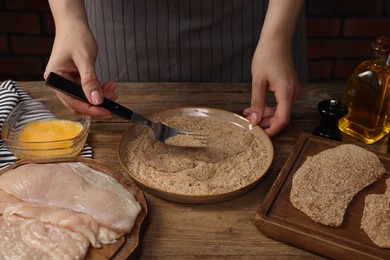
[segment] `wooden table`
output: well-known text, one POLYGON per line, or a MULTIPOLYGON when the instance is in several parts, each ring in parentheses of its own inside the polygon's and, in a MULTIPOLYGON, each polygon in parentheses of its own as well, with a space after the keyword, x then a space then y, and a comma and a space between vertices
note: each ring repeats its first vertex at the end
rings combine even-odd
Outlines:
MULTIPOLYGON (((233 200, 214 204, 196 205, 178 204, 161 199, 145 192, 150 212, 150 223, 142 239, 142 259, 162 259, 183 258, 188 259, 209 258, 267 258, 290 259, 294 258, 321 259, 322 257, 309 252, 266 237, 254 226, 254 217, 257 211, 291 152, 298 138, 303 131, 311 133, 319 122, 320 118, 316 108, 318 103, 324 99, 335 98, 343 99, 343 84, 311 84, 304 87, 293 109, 291 123, 281 134, 272 139, 275 152, 274 161, 265 178, 251 191, 233 200)), ((185 107, 206 107, 223 109, 240 114, 250 104, 251 86, 244 84, 194 84, 172 83, 121 83, 117 91, 120 96, 118 102, 133 109, 134 111, 144 115, 170 108, 185 107)), ((116 117, 106 120, 94 120, 87 142, 94 148, 94 158, 125 173, 118 160, 117 149, 122 133, 132 124, 116 117)), ((45 97, 56 98, 52 91, 44 86, 43 82, 18 82, 33 97, 45 97)), ((373 145, 366 147, 383 153, 387 152, 387 138, 373 145)), ((357 142, 348 136, 343 136, 343 142, 357 142)), ((60 102, 57 109, 61 109, 60 102)))

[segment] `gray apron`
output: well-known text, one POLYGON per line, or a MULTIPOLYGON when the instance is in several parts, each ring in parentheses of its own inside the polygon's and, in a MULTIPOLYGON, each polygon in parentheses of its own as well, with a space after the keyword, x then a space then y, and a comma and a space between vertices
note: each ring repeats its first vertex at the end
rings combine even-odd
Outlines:
MULTIPOLYGON (((251 65, 252 57, 256 47, 267 8, 268 1, 254 0, 113 0, 85 0, 89 24, 98 44, 99 50, 96 65, 96 69, 99 79, 103 82, 108 80, 138 82, 251 82, 251 65)), ((307 82, 307 63, 305 22, 304 11, 302 11, 297 25, 292 48, 293 57, 299 78, 302 83, 307 82)))

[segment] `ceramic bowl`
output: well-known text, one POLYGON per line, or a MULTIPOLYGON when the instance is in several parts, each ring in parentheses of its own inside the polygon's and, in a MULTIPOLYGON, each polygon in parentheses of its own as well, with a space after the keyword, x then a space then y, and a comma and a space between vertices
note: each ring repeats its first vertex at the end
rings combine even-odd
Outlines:
POLYGON ((273 160, 274 154, 274 150, 272 142, 264 130, 257 126, 252 126, 248 120, 238 115, 231 112, 212 108, 200 108, 192 107, 190 108, 180 108, 167 110, 152 114, 147 116, 150 118, 158 117, 160 119, 168 118, 179 115, 205 117, 218 120, 222 120, 241 127, 251 132, 255 138, 261 139, 267 156, 258 160, 264 160, 264 169, 256 169, 256 180, 240 188, 235 188, 222 193, 214 194, 190 195, 177 192, 169 191, 156 187, 152 186, 146 181, 141 179, 136 172, 130 170, 133 161, 128 160, 129 147, 132 146, 136 137, 140 135, 144 126, 137 124, 131 125, 122 137, 118 147, 118 156, 120 162, 130 178, 140 187, 144 190, 158 197, 175 202, 194 204, 203 204, 221 202, 235 198, 247 192, 255 186, 266 174, 273 160))

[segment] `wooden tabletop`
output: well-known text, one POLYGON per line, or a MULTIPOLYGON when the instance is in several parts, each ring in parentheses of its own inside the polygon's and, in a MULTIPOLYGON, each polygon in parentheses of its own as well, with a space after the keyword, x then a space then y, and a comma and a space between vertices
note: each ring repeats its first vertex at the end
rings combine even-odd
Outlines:
MULTIPOLYGON (((280 134, 272 139, 275 153, 273 162, 265 178, 253 189, 240 197, 224 202, 212 204, 198 205, 179 204, 161 199, 145 192, 146 198, 149 206, 150 222, 142 239, 141 259, 162 259, 183 258, 188 259, 208 258, 267 258, 290 259, 294 258, 321 259, 322 257, 312 253, 266 237, 254 226, 254 217, 274 181, 285 163, 301 133, 305 132, 311 133, 319 122, 320 118, 317 109, 317 104, 324 99, 337 98, 342 100, 343 92, 343 84, 311 84, 304 86, 292 112, 292 119, 290 125, 280 134)), ((243 110, 250 105, 251 85, 243 84, 141 83, 121 83, 117 90, 120 97, 117 101, 122 104, 143 115, 171 108, 186 107, 203 107, 224 109, 241 115, 243 110)), ((118 159, 117 148, 122 134, 132 124, 117 117, 103 120, 94 119, 87 143, 91 145, 94 151, 94 158, 125 173, 118 159)), ((56 99, 56 95, 41 82, 17 82, 33 97, 48 97, 56 99)), ((367 148, 383 153, 387 153, 387 138, 367 148)), ((342 141, 356 143, 354 139, 344 135, 342 141)), ((268 96, 269 101, 272 101, 272 96, 268 96)))

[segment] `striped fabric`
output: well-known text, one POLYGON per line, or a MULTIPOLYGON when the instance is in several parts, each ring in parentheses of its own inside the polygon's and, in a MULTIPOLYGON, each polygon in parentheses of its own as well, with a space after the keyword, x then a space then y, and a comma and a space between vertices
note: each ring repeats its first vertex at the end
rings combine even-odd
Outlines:
MULTIPOLYGON (((99 46, 99 54, 97 59, 96 68, 99 78, 103 81, 111 80, 137 82, 167 82, 171 81, 188 82, 251 82, 251 61, 260 33, 267 7, 268 1, 253 0, 85 0, 89 24, 99 46)), ((296 68, 302 83, 307 82, 306 39, 304 10, 298 24, 292 49, 296 68)))
MULTIPOLYGON (((18 86, 16 82, 11 80, 7 80, 0 84, 0 132, 5 121, 7 117, 10 113, 16 106, 20 102, 33 99, 29 95, 18 86)), ((0 169, 5 167, 18 160, 12 153, 0 137, 0 169)), ((41 118, 55 118, 47 109, 43 108, 32 112, 35 112, 30 116, 34 119, 41 118)), ((92 158, 93 155, 91 146, 85 145, 83 149, 79 155, 83 157, 92 158)))

